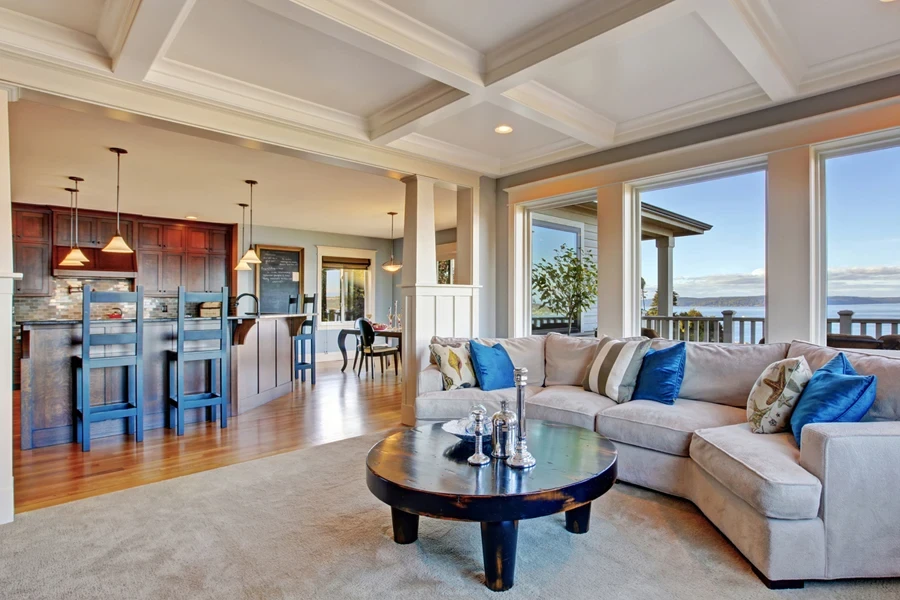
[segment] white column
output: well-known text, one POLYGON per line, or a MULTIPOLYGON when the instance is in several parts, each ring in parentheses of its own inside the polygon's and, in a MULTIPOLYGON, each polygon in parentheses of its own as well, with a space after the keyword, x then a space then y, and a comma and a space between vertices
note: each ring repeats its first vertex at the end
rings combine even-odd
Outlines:
POLYGON ((416 175, 403 179, 406 186, 404 221, 403 267, 402 273, 403 315, 402 359, 404 375, 402 392, 401 419, 404 425, 415 425, 415 399, 417 395, 417 375, 428 364, 428 346, 434 331, 436 308, 434 301, 420 296, 426 287, 437 287, 436 246, 434 212, 434 179, 416 175))
POLYGON ((804 146, 768 155, 766 217, 766 342, 788 342, 795 339, 824 343, 825 303, 824 250, 821 236, 824 225, 824 215, 818 208, 815 194, 817 169, 811 148, 804 146))
MULTIPOLYGON (((663 316, 672 316, 674 308, 673 297, 674 280, 673 275, 673 259, 674 237, 667 236, 656 239, 658 276, 658 315, 663 316)), ((670 338, 671 326, 671 321, 661 321, 659 334, 663 337, 670 338)))
POLYGON ((12 347, 13 325, 12 321, 13 281, 10 154, 9 119, 8 104, 15 98, 16 90, 0 88, 0 524, 13 521, 14 508, 13 461, 12 456, 13 444, 12 347))
POLYGON ((636 335, 639 331, 640 266, 639 256, 640 222, 639 203, 635 200, 631 186, 624 184, 616 184, 597 189, 598 207, 598 334, 619 337, 636 335))

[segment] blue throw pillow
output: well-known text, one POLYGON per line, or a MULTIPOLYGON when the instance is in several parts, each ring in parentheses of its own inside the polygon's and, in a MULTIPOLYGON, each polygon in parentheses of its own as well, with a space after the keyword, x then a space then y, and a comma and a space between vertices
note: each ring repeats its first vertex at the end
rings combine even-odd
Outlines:
POLYGON ((644 357, 638 376, 635 390, 632 396, 632 400, 640 399, 657 401, 665 404, 672 405, 678 396, 683 381, 686 361, 686 344, 682 342, 660 350, 651 349, 644 357))
POLYGON ((514 376, 514 366, 505 348, 499 344, 492 346, 481 344, 473 340, 469 342, 470 354, 479 386, 486 391, 514 387, 515 383, 514 376))
POLYGON ((800 447, 802 427, 814 423, 847 422, 860 422, 876 400, 877 377, 871 375, 867 376, 857 375, 844 354, 841 353, 815 372, 798 400, 791 418, 791 427, 797 443, 800 447))

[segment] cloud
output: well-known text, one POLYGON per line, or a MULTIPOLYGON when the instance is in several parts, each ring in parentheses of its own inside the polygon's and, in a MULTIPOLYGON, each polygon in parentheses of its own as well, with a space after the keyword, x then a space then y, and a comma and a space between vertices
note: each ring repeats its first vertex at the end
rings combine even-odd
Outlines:
MULTIPOLYGON (((834 268, 828 270, 828 295, 884 296, 900 296, 900 265, 882 265, 884 266, 834 268)), ((749 296, 765 294, 765 269, 760 268, 747 273, 720 274, 690 277, 676 277, 674 281, 675 290, 681 295, 690 297, 749 296)), ((651 298, 656 289, 656 285, 647 287, 647 295, 651 298)))

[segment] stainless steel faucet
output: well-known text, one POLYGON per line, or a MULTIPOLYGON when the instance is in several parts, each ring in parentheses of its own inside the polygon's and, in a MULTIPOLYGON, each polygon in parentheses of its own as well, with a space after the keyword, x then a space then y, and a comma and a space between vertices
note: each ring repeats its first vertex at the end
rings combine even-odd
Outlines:
POLYGON ((237 311, 238 304, 242 297, 249 297, 253 299, 256 304, 255 308, 255 312, 251 313, 249 312, 245 314, 257 316, 259 315, 259 300, 257 296, 253 294, 249 293, 243 293, 238 296, 235 300, 235 306, 237 311))

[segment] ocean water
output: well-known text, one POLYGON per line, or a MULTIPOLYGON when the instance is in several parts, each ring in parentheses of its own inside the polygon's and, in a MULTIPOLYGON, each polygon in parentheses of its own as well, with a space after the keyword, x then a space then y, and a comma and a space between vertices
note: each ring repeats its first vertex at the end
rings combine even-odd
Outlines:
MULTIPOLYGON (((853 319, 900 319, 900 304, 851 304, 847 305, 827 305, 827 318, 838 318, 838 311, 845 310, 853 310, 853 319)), ((688 311, 692 309, 696 309, 705 316, 721 316, 724 310, 735 310, 735 317, 761 318, 765 317, 766 307, 735 307, 683 306, 679 305, 675 307, 676 312, 688 311)), ((874 324, 868 324, 865 331, 861 331, 860 324, 853 324, 853 334, 863 334, 875 336, 876 332, 874 324)), ((756 324, 756 339, 759 340, 763 335, 762 324, 756 324)), ((891 325, 883 325, 881 335, 891 333, 891 325)), ((750 339, 749 330, 745 328, 745 339, 750 339)), ((837 331, 836 324, 833 329, 837 331)), ((749 324, 744 326, 749 329, 749 324)))

